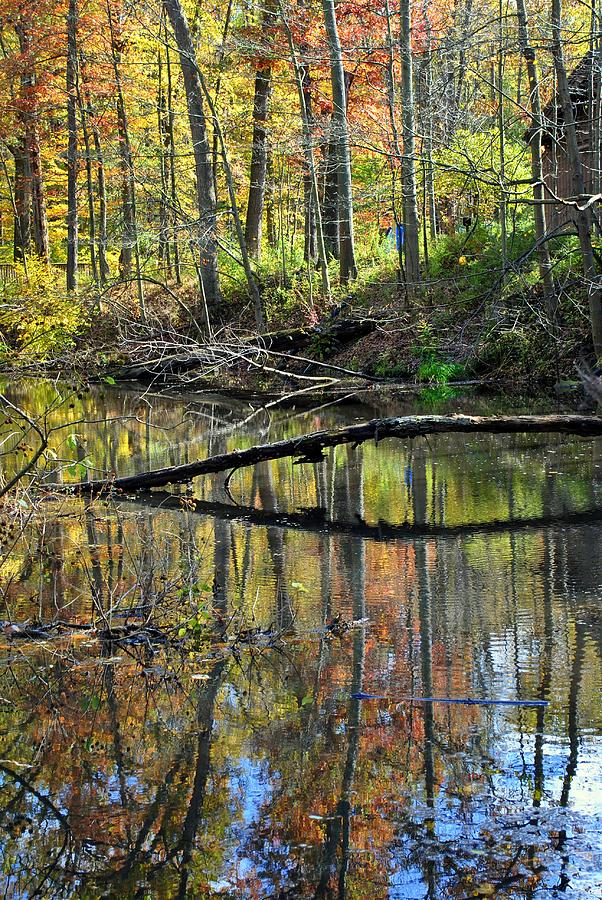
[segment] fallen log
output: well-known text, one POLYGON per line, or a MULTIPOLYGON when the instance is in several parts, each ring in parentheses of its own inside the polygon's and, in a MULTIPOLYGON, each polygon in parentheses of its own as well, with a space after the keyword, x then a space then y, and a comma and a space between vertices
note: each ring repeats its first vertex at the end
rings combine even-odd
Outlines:
POLYGON ((299 327, 291 330, 266 333, 257 338, 252 339, 249 343, 256 346, 264 347, 269 350, 278 351, 292 351, 305 347, 313 340, 320 339, 340 343, 344 343, 357 339, 373 332, 377 324, 375 319, 343 319, 333 322, 323 323, 315 326, 299 327))
POLYGON ((201 475, 232 471, 262 462, 285 458, 294 458, 296 464, 322 462, 324 449, 346 444, 357 446, 372 439, 378 442, 385 438, 412 438, 443 433, 563 433, 581 436, 602 436, 602 417, 569 415, 480 417, 459 414, 447 416, 421 416, 393 417, 378 419, 330 431, 321 431, 289 439, 220 454, 195 462, 148 471, 133 475, 102 480, 86 481, 64 487, 87 494, 119 490, 125 492, 134 492, 176 483, 186 483, 201 475))

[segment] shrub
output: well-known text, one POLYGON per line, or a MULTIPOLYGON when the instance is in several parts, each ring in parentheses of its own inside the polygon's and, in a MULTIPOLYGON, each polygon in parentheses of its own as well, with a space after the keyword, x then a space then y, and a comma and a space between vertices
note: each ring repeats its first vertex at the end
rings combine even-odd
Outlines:
POLYGON ((17 281, 4 287, 2 302, 0 306, 0 328, 4 334, 0 350, 1 357, 6 360, 14 356, 43 362, 54 354, 70 349, 73 345, 75 337, 88 323, 88 315, 82 299, 76 294, 68 294, 64 285, 64 273, 49 268, 40 260, 29 259, 26 272, 23 266, 17 266, 17 281))

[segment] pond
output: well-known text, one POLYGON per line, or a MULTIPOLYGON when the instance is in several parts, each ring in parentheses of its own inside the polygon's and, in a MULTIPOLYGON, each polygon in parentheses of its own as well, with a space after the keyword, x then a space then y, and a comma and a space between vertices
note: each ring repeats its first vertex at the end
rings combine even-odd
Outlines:
MULTIPOLYGON (((550 411, 553 400, 431 396, 374 391, 290 409, 218 395, 163 395, 106 386, 71 394, 67 385, 23 382, 2 387, 11 402, 55 426, 45 464, 46 500, 35 504, 25 487, 2 513, 0 571, 0 756, 1 888, 6 897, 316 897, 321 898, 572 897, 601 896, 602 570, 602 440, 550 435, 452 435, 333 449, 322 464, 294 465, 287 459, 234 473, 225 492, 223 477, 207 477, 146 499, 81 500, 52 489, 85 471, 125 474, 378 416, 418 412, 550 411), (14 623, 33 627, 28 638, 14 636, 14 623)), ((3 466, 8 474, 30 450, 6 451, 21 441, 5 406, 3 466)))

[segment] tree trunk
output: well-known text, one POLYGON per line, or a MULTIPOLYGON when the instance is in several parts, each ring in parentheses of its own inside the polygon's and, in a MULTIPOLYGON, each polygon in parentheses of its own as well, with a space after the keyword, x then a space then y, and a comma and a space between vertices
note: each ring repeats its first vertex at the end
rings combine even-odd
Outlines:
MULTIPOLYGON (((215 85, 215 89, 213 101, 217 110, 221 90, 223 66, 230 26, 233 0, 228 0, 228 5, 226 11, 221 39, 221 44, 218 61, 218 72, 215 85)), ((212 168, 214 183, 214 188, 217 204, 218 190, 218 186, 217 177, 218 173, 219 143, 217 135, 214 130, 212 137, 212 168)))
POLYGON ((204 300, 209 310, 214 309, 221 299, 220 294, 217 259, 217 239, 216 200, 211 159, 199 72, 196 59, 196 53, 187 19, 179 0, 164 0, 164 5, 171 24, 178 49, 186 93, 190 130, 195 163, 197 205, 199 216, 198 244, 200 256, 201 285, 204 295, 204 300))
POLYGON ((265 315, 260 291, 252 269, 238 208, 235 185, 231 167, 229 161, 224 137, 218 115, 209 91, 206 85, 203 75, 198 72, 199 82, 208 104, 213 121, 214 132, 217 136, 221 151, 222 161, 228 189, 233 221, 242 259, 242 263, 250 293, 254 306, 256 326, 261 333, 265 327, 265 315))
POLYGON ((404 219, 404 250, 405 272, 408 300, 414 294, 420 282, 419 227, 415 162, 415 137, 416 133, 411 38, 412 29, 410 0, 401 0, 400 9, 401 16, 400 27, 401 81, 403 154, 402 169, 402 180, 404 219))
POLYGON ((244 468, 264 461, 291 458, 297 463, 316 463, 324 460, 323 451, 327 448, 346 444, 356 446, 368 440, 379 442, 385 438, 407 439, 435 434, 456 433, 475 434, 482 433, 505 434, 538 433, 559 433, 586 436, 602 436, 602 417, 575 415, 471 416, 459 414, 446 416, 427 415, 376 419, 331 431, 322 431, 241 450, 235 450, 194 462, 103 481, 89 481, 64 487, 86 493, 93 493, 115 489, 127 492, 166 486, 175 483, 186 483, 194 477, 244 468))
POLYGON ((325 298, 330 298, 330 279, 322 225, 317 176, 312 142, 311 118, 306 105, 306 80, 304 76, 304 70, 298 60, 292 32, 282 6, 282 0, 278 0, 281 18, 286 32, 298 95, 302 122, 303 147, 308 176, 310 180, 310 192, 315 220, 317 245, 322 279, 322 291, 325 298))
POLYGON ((338 198, 338 175, 337 144, 333 133, 334 127, 331 122, 331 129, 325 153, 324 168, 323 220, 324 236, 326 251, 329 257, 336 259, 340 259, 340 244, 338 198))
POLYGON ((106 184, 104 165, 104 160, 98 126, 93 116, 91 120, 96 161, 97 177, 97 187, 99 202, 98 231, 98 253, 100 281, 103 285, 111 274, 107 260, 107 207, 106 184))
POLYGON ((424 0, 423 9, 423 15, 427 40, 424 63, 424 83, 425 87, 424 108, 424 116, 425 120, 424 129, 425 135, 424 140, 425 178, 424 190, 426 195, 425 202, 428 214, 430 238, 433 242, 437 236, 437 223, 435 185, 435 172, 433 162, 433 147, 434 131, 433 100, 432 29, 429 16, 428 0, 424 0))
MULTIPOLYGON (((559 96, 563 117, 563 130, 573 187, 573 194, 579 198, 584 198, 585 192, 582 161, 578 143, 574 109, 570 92, 564 59, 561 30, 562 0, 552 0, 552 49, 559 96)), ((592 244, 591 229, 591 215, 589 209, 575 209, 576 223, 581 251, 583 271, 588 297, 591 327, 594 349, 597 359, 602 359, 602 297, 592 244)))
POLYGON ((272 73, 271 63, 263 63, 257 70, 255 80, 255 91, 253 113, 252 153, 250 171, 250 182, 245 229, 245 239, 249 254, 257 259, 260 255, 261 249, 262 222, 265 194, 267 166, 267 131, 266 126, 271 89, 272 73))
MULTIPOLYGON (((77 99, 80 112, 82 135, 84 142, 87 196, 88 208, 88 229, 90 260, 94 283, 99 284, 99 276, 96 252, 96 216, 94 198, 93 173, 92 166, 92 154, 87 117, 87 110, 81 92, 80 79, 77 78, 77 99)), ((80 66, 80 77, 82 75, 80 66)))
POLYGON ((532 125, 530 130, 529 141, 531 153, 531 170, 533 183, 534 207, 534 223, 540 274, 544 286, 548 311, 552 313, 555 306, 554 287, 549 250, 545 241, 546 231, 546 222, 544 198, 544 181, 542 165, 542 114, 539 78, 535 49, 530 45, 527 13, 525 0, 516 0, 517 9, 519 44, 522 56, 525 60, 528 80, 532 125))
POLYGON ((176 179, 175 160, 174 121, 173 99, 170 48, 166 45, 167 105, 166 134, 168 143, 169 177, 170 197, 171 201, 172 253, 176 283, 180 286, 181 280, 180 251, 177 230, 177 212, 179 207, 178 200, 176 179))
POLYGON ((120 258, 120 274, 127 279, 132 275, 132 256, 135 263, 135 273, 141 320, 146 321, 145 299, 141 271, 137 226, 135 178, 127 115, 123 91, 120 67, 122 47, 120 34, 116 28, 111 9, 111 0, 107 0, 107 8, 110 33, 111 52, 115 84, 117 120, 119 140, 120 164, 122 179, 122 213, 123 219, 122 246, 120 258))
POLYGON ((273 155, 271 147, 268 144, 268 149, 266 163, 266 223, 268 243, 272 249, 276 249, 278 244, 275 214, 275 189, 273 165, 273 155))
POLYGON ((351 162, 347 116, 347 95, 341 45, 339 39, 334 0, 322 0, 326 31, 329 45, 332 88, 334 135, 337 145, 340 234, 340 280, 343 285, 358 275, 355 259, 353 211, 351 162))
POLYGON ((31 250, 31 177, 30 160, 25 140, 23 139, 16 148, 13 148, 15 170, 14 187, 14 202, 15 208, 13 250, 14 261, 18 263, 24 263, 31 250))
MULTIPOLYGON (((44 186, 41 165, 41 158, 38 122, 37 100, 34 69, 30 68, 21 75, 21 91, 24 102, 20 112, 20 117, 25 135, 25 144, 29 162, 26 168, 26 176, 29 180, 28 190, 30 207, 29 214, 29 228, 35 251, 39 258, 47 262, 49 261, 49 243, 44 186)), ((19 42, 19 50, 24 57, 31 52, 31 29, 20 17, 15 27, 19 42)))
MULTIPOLYGON (((309 262, 314 262, 318 255, 317 245, 318 241, 317 234, 317 226, 314 206, 311 171, 307 166, 303 176, 304 222, 304 261, 309 262)), ((313 159, 313 132, 314 126, 312 92, 312 82, 310 70, 307 63, 301 61, 299 68, 302 86, 305 112, 309 134, 309 139, 313 159)), ((296 228, 296 207, 294 212, 296 228)), ((291 244, 292 253, 294 240, 291 244)))
POLYGON ((42 173, 39 134, 36 118, 32 113, 27 130, 27 139, 30 162, 32 203, 32 218, 34 245, 37 256, 48 264, 49 258, 49 237, 43 176, 42 173))
POLYGON ((157 101, 157 118, 159 162, 161 189, 159 204, 159 235, 158 250, 159 264, 163 268, 165 279, 171 278, 171 257, 169 237, 169 174, 168 170, 169 142, 167 123, 167 113, 165 93, 163 87, 163 67, 162 50, 160 49, 157 55, 158 88, 157 101))
POLYGON ((78 9, 77 0, 70 0, 67 19, 67 57, 66 80, 67 102, 68 148, 67 227, 67 267, 66 278, 68 291, 75 291, 78 286, 78 222, 77 199, 78 143, 76 110, 77 96, 77 41, 78 9))

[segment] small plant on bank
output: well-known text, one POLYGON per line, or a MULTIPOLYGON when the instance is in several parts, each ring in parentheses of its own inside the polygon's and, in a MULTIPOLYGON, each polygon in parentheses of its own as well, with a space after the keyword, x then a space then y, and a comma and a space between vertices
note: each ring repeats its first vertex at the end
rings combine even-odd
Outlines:
POLYGON ((416 373, 416 381, 423 382, 445 384, 453 380, 458 380, 465 375, 464 366, 455 362, 443 359, 440 355, 435 337, 428 322, 421 320, 417 327, 417 341, 412 350, 421 360, 416 373))

